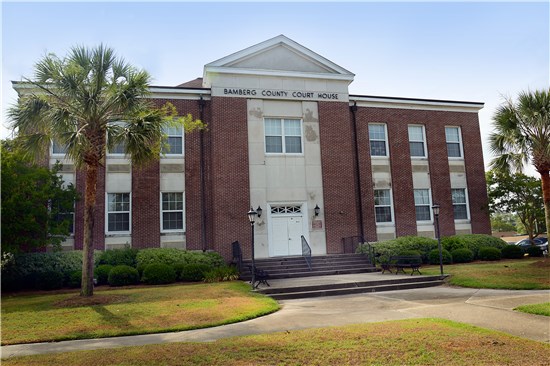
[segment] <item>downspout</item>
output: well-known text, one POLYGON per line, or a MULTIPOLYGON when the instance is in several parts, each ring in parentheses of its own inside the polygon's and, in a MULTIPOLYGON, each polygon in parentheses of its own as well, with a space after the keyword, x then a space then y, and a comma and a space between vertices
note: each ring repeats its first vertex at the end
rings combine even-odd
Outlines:
POLYGON ((350 110, 352 114, 352 123, 354 143, 355 157, 355 172, 357 195, 359 203, 359 231, 360 235, 363 240, 365 239, 363 224, 363 204, 361 184, 360 173, 359 150, 358 145, 356 113, 358 108, 355 100, 353 106, 350 106, 350 110))
MULTIPOLYGON (((200 129, 199 133, 200 135, 200 174, 201 196, 201 240, 203 253, 207 251, 206 226, 206 194, 205 189, 206 185, 205 180, 205 165, 204 142, 204 129, 200 129)), ((199 108, 199 118, 204 124, 204 108, 206 103, 201 94, 198 102, 199 108)))

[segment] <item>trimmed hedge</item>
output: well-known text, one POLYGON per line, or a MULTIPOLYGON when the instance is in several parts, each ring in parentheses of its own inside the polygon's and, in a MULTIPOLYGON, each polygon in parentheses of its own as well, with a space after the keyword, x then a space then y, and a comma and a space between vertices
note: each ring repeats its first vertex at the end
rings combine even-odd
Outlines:
POLYGON ((211 252, 191 251, 172 248, 150 248, 139 251, 136 258, 138 271, 142 274, 146 265, 156 263, 166 264, 172 266, 179 265, 180 263, 187 264, 204 264, 209 266, 212 268, 221 266, 226 264, 222 256, 216 252, 211 252))
POLYGON ((483 247, 479 249, 479 259, 482 260, 489 261, 493 261, 500 260, 501 258, 501 252, 499 249, 492 247, 483 247))
POLYGON ((82 272, 83 271, 79 270, 71 273, 68 280, 68 286, 72 288, 76 288, 81 287, 82 273, 82 272))
POLYGON ((108 282, 110 286, 124 286, 138 284, 140 279, 138 271, 134 268, 127 265, 120 265, 113 267, 109 273, 108 282))
MULTIPOLYGON (((82 251, 64 251, 60 252, 26 253, 15 255, 12 262, 8 266, 2 268, 2 290, 15 291, 26 289, 39 289, 46 290, 63 287, 68 284, 71 273, 82 269, 82 251), (62 283, 60 287, 58 276, 62 278, 62 283), (55 272, 60 275, 51 274, 55 272)), ((95 261, 97 262, 100 252, 94 252, 95 261)))
POLYGON ((136 257, 138 253, 138 249, 127 246, 125 248, 119 249, 114 249, 104 250, 99 257, 98 264, 103 265, 110 265, 114 266, 121 265, 126 265, 136 267, 136 257))
POLYGON ((474 258, 474 254, 473 253, 470 249, 464 248, 460 248, 453 250, 451 253, 453 261, 453 263, 465 263, 472 262, 474 258))
POLYGON ((193 282, 204 281, 206 273, 218 267, 212 267, 211 265, 199 263, 193 264, 188 264, 184 266, 180 274, 181 281, 186 281, 193 282))
MULTIPOLYGON (((428 253, 432 250, 437 248, 437 240, 425 237, 409 236, 406 236, 386 241, 373 244, 374 252, 381 255, 378 258, 379 263, 383 263, 388 262, 390 257, 410 250, 419 252, 422 257, 423 262, 427 264, 428 258, 428 253)), ((364 250, 363 248, 359 248, 358 251, 364 250)))
POLYGON ((209 283, 213 282, 217 282, 237 280, 239 278, 239 274, 238 269, 234 266, 222 266, 213 269, 205 273, 204 277, 204 281, 209 283))
POLYGON ((104 285, 108 284, 108 277, 111 270, 114 266, 113 266, 109 264, 103 264, 94 269, 94 277, 95 277, 97 281, 97 285, 104 285))
POLYGON ((451 252, 456 249, 462 248, 466 248, 472 251, 474 255, 474 259, 479 258, 479 252, 480 248, 485 247, 491 247, 499 249, 503 249, 508 244, 500 238, 496 238, 490 235, 480 234, 465 234, 463 235, 456 235, 448 237, 444 237, 441 239, 443 248, 451 252))
POLYGON ((154 263, 145 266, 142 277, 142 282, 151 285, 167 284, 172 283, 176 281, 176 273, 173 267, 169 265, 160 263, 154 263))
POLYGON ((523 249, 519 246, 515 245, 506 245, 501 251, 502 258, 511 259, 520 259, 524 257, 524 253, 523 249))
MULTIPOLYGON (((428 260, 430 264, 440 264, 439 249, 434 249, 429 252, 428 256, 428 260)), ((450 252, 444 249, 442 249, 442 256, 443 264, 450 264, 453 262, 453 258, 450 252)))
POLYGON ((541 248, 535 245, 532 245, 528 247, 527 248, 525 251, 530 257, 541 257, 543 256, 543 252, 541 248))

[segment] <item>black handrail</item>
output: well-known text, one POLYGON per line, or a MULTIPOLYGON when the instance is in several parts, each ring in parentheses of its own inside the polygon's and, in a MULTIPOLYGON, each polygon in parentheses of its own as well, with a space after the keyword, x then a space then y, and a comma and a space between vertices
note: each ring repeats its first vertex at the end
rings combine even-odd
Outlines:
POLYGON ((342 238, 343 253, 357 253, 359 248, 361 247, 360 253, 368 256, 369 260, 373 266, 375 265, 374 254, 374 249, 372 245, 366 240, 361 236, 351 236, 342 238))
POLYGON ((311 248, 308 243, 304 236, 302 234, 301 238, 302 248, 302 256, 303 256, 310 271, 312 270, 311 263, 311 248))

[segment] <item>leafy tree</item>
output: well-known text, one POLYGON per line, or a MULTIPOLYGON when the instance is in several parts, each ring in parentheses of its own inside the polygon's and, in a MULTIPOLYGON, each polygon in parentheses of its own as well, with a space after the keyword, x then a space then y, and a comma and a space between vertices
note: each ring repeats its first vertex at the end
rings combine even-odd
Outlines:
POLYGON ((515 213, 528 234, 530 239, 532 239, 542 232, 543 225, 538 226, 537 222, 544 221, 544 214, 541 185, 539 179, 520 173, 513 174, 496 170, 491 170, 485 174, 488 188, 489 208, 492 213, 515 213))
POLYGON ((62 179, 57 173, 60 167, 56 166, 51 170, 45 167, 35 165, 18 147, 16 141, 8 140, 1 142, 1 171, 2 193, 1 197, 2 213, 1 223, 2 227, 2 253, 14 253, 36 249, 44 248, 50 245, 59 248, 60 244, 69 234, 69 227, 72 223, 72 217, 66 214, 73 211, 76 192, 72 185, 64 187, 62 179))
POLYGON ((112 49, 100 45, 96 48, 74 47, 63 60, 54 54, 45 55, 35 66, 34 78, 25 80, 28 92, 23 94, 16 105, 9 110, 9 114, 26 150, 34 152, 36 156, 44 155, 51 141, 66 146, 67 155, 79 169, 83 169, 85 174, 83 265, 81 296, 93 296, 93 232, 98 173, 99 166, 103 164, 106 149, 122 145, 135 166, 159 157, 162 148, 163 128, 169 124, 194 125, 191 115, 176 119, 174 106, 154 109, 148 100, 150 76, 146 71, 136 69, 116 56, 112 49))
POLYGON ((545 226, 550 229, 550 89, 532 92, 523 92, 519 94, 517 103, 510 99, 498 108, 493 118, 495 131, 490 137, 491 150, 497 156, 491 163, 492 167, 503 172, 510 170, 520 172, 526 163, 531 162, 541 177, 542 190, 545 214, 545 226))
POLYGON ((516 231, 516 215, 508 213, 491 213, 491 226, 494 231, 501 232, 512 231, 516 231))

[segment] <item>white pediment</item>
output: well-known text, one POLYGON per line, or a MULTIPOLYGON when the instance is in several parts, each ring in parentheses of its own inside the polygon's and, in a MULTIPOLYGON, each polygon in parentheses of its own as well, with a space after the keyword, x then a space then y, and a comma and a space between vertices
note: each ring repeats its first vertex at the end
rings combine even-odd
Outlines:
POLYGON ((353 81, 354 74, 283 35, 281 35, 245 49, 205 65, 204 70, 204 86, 210 86, 210 74, 234 74, 290 77, 341 80, 349 82, 353 81))

